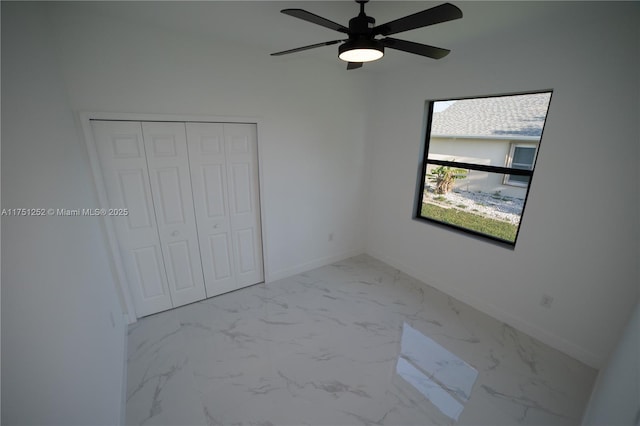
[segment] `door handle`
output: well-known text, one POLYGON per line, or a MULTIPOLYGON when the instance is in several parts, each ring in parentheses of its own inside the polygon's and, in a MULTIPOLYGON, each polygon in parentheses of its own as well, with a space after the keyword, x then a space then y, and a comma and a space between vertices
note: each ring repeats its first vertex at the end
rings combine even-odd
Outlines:
POLYGON ((171 234, 172 237, 177 237, 179 235, 179 231, 175 230, 177 231, 173 231, 171 234))

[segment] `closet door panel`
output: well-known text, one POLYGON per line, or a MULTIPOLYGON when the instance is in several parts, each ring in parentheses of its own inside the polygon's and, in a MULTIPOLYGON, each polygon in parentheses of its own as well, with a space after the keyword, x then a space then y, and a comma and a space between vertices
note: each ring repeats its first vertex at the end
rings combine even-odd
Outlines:
POLYGON ((206 164, 201 166, 201 174, 200 178, 203 191, 203 200, 206 205, 206 217, 213 220, 219 219, 224 221, 227 217, 226 210, 226 173, 224 164, 206 164))
POLYGON ((150 195, 149 189, 148 177, 145 170, 141 168, 133 170, 120 170, 116 171, 119 185, 119 189, 121 192, 124 204, 129 208, 129 215, 125 217, 128 225, 128 230, 133 231, 144 230, 146 233, 153 229, 154 225, 152 217, 153 211, 149 209, 152 205, 149 195, 150 195))
POLYGON ((198 226, 198 235, 206 287, 208 297, 214 296, 233 290, 237 288, 234 272, 232 238, 229 218, 227 170, 226 165, 223 125, 218 123, 187 123, 187 140, 195 210, 198 226))
POLYGON ((136 270, 141 287, 143 295, 145 299, 150 299, 164 294, 165 290, 162 285, 163 279, 161 272, 163 270, 162 257, 158 244, 153 246, 143 247, 131 250, 134 258, 136 270))
POLYGON ((152 194, 166 272, 174 307, 204 299, 206 296, 197 236, 197 231, 193 203, 184 123, 143 122, 142 126, 152 194))
POLYGON ((209 238, 210 249, 212 254, 214 279, 218 281, 224 280, 232 277, 232 266, 230 258, 231 252, 230 248, 231 244, 229 240, 229 234, 225 232, 216 234, 212 234, 209 238))
POLYGON ((180 171, 179 167, 160 167, 154 171, 159 201, 156 208, 157 214, 161 216, 158 220, 166 226, 177 225, 188 225, 185 217, 183 195, 184 189, 181 180, 180 171))
POLYGON ((173 278, 176 288, 178 291, 190 289, 194 287, 195 280, 192 271, 192 259, 193 259, 188 241, 183 240, 169 243, 168 242, 167 247, 169 252, 167 257, 171 264, 169 270, 173 271, 173 278))
POLYGON ((248 274, 256 272, 256 261, 254 249, 256 242, 253 228, 246 228, 236 232, 238 252, 239 254, 239 260, 238 267, 240 274, 248 274))
POLYGON ((158 233, 147 167, 144 142, 140 123, 134 122, 102 121, 91 121, 92 128, 110 208, 128 208, 129 216, 115 216, 111 218, 115 228, 125 271, 136 309, 137 316, 144 316, 173 307, 163 262, 160 241, 158 233))
POLYGON ((259 202, 259 185, 256 126, 252 124, 226 123, 224 129, 227 166, 230 213, 229 217, 232 235, 232 243, 234 251, 234 269, 238 286, 242 287, 263 281, 262 247, 259 202))

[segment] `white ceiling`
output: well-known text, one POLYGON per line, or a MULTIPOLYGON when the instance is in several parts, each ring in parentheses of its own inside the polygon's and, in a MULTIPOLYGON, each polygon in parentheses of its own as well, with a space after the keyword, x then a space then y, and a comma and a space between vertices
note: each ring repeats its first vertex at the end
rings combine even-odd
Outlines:
MULTIPOLYGON (((353 0, 315 1, 300 0, 283 2, 277 1, 170 1, 94 2, 76 3, 72 6, 84 12, 103 15, 138 23, 158 26, 174 31, 193 34, 206 40, 223 40, 263 50, 266 54, 330 40, 343 39, 343 34, 279 13, 283 8, 300 8, 347 26, 349 19, 358 14, 359 7, 353 0)), ((555 8, 547 7, 552 3, 514 1, 506 2, 459 1, 451 1, 463 11, 462 19, 394 35, 394 37, 450 49, 453 53, 466 42, 489 36, 496 32, 544 22, 544 16, 555 8)), ((444 3, 440 1, 373 1, 366 4, 366 13, 376 19, 377 25, 444 3)), ((375 64, 374 70, 382 71, 409 64, 430 64, 436 62, 431 59, 387 49, 385 58, 375 64)), ((296 55, 341 63, 337 57, 338 45, 333 45, 294 54, 296 55)))

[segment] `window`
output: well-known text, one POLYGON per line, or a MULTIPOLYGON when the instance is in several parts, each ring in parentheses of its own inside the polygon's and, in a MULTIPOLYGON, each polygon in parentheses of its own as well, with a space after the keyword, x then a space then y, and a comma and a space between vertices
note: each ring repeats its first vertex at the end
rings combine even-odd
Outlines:
MULTIPOLYGON (((533 145, 511 144, 511 149, 506 166, 509 167, 526 170, 532 170, 535 158, 537 146, 533 145)), ((529 176, 515 175, 508 174, 510 175, 505 175, 504 183, 509 185, 522 186, 527 186, 529 182, 529 176)))
POLYGON ((427 221, 510 245, 515 246, 526 201, 530 189, 552 92, 545 91, 530 93, 428 101, 426 105, 427 124, 425 145, 418 183, 415 214, 416 219, 427 221))

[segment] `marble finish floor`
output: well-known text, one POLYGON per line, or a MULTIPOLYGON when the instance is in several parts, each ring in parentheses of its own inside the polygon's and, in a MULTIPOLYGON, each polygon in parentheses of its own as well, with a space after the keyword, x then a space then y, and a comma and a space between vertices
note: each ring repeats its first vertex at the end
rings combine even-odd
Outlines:
POLYGON ((597 371, 484 314, 368 256, 363 255, 265 285, 261 284, 142 319, 129 328, 126 424, 163 425, 454 425, 579 425, 597 371))

